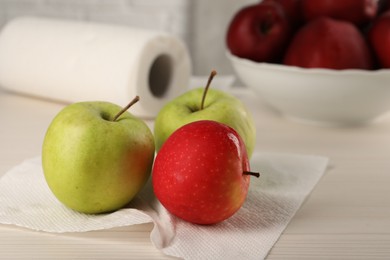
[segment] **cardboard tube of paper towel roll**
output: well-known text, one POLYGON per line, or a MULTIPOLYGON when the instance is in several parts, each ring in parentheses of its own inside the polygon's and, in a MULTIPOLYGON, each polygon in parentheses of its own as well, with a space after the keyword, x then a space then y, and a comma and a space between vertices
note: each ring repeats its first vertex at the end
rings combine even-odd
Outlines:
POLYGON ((188 52, 184 44, 177 38, 166 33, 121 26, 33 17, 23 17, 12 20, 6 24, 0 34, 0 86, 11 91, 67 102, 90 101, 95 100, 108 101, 124 106, 138 94, 141 98, 140 102, 131 108, 131 113, 147 118, 154 117, 165 103, 187 89, 191 72, 191 64, 188 52))

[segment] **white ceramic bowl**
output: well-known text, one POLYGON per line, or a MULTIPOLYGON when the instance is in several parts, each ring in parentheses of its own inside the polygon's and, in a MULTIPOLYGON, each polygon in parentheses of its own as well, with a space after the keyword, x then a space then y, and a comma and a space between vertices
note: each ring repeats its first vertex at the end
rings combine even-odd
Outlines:
POLYGON ((243 83, 257 92, 259 97, 286 116, 303 120, 326 124, 341 125, 360 124, 370 122, 390 110, 390 69, 383 69, 374 71, 352 70, 308 69, 296 67, 265 63, 259 63, 237 57, 227 53, 237 75, 243 83))

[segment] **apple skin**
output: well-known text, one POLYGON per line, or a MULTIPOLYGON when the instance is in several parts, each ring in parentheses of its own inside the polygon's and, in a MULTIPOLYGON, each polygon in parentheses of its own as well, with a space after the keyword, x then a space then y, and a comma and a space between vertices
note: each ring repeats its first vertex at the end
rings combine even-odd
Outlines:
POLYGON ((42 150, 42 162, 45 178, 49 187, 58 200, 68 207, 79 212, 94 214, 114 211, 126 205, 143 187, 150 175, 154 158, 155 149, 153 136, 150 130, 144 122, 127 112, 121 115, 117 121, 109 121, 121 110, 120 106, 105 102, 82 102, 69 105, 59 112, 49 126, 44 139, 42 150))
POLYGON ((251 156, 253 152, 256 140, 256 130, 252 116, 249 111, 239 99, 225 92, 214 89, 209 89, 205 101, 204 109, 200 111, 200 107, 204 89, 202 88, 196 88, 185 93, 168 102, 159 112, 155 120, 154 129, 154 133, 156 150, 158 151, 171 134, 180 127, 191 122, 202 120, 211 120, 223 123, 235 129, 240 135, 244 141, 246 146, 248 155, 251 156))
POLYGON ((374 51, 376 57, 379 63, 381 68, 390 68, 390 47, 389 49, 390 43, 390 11, 387 11, 381 15, 376 19, 374 21, 371 27, 368 32, 368 38, 371 45, 374 51))
POLYGON ((301 4, 302 0, 264 0, 260 3, 273 2, 275 2, 279 4, 281 4, 280 5, 284 11, 294 31, 297 28, 302 25, 303 21, 302 11, 301 4))
POLYGON ((197 224, 214 224, 222 221, 230 217, 240 209, 246 198, 251 177, 242 173, 250 170, 249 162, 244 143, 236 131, 230 127, 218 122, 207 120, 201 120, 184 125, 172 134, 162 147, 155 160, 152 177, 153 188, 156 196, 165 208, 174 215, 186 221, 197 224))
POLYGON ((357 25, 362 25, 368 22, 373 19, 376 15, 378 11, 378 4, 377 0, 310 0, 302 0, 302 11, 306 21, 308 21, 324 16, 330 17, 351 22, 357 25))
POLYGON ((308 23, 299 30, 294 37, 286 53, 283 64, 287 65, 310 68, 347 69, 373 69, 373 57, 367 43, 362 34, 352 23, 334 19, 327 17, 321 17, 308 23))
POLYGON ((291 35, 291 28, 288 20, 281 6, 278 3, 269 2, 246 6, 236 13, 229 25, 226 36, 226 40, 227 46, 231 53, 239 57, 249 59, 258 62, 278 62, 282 57, 291 35))

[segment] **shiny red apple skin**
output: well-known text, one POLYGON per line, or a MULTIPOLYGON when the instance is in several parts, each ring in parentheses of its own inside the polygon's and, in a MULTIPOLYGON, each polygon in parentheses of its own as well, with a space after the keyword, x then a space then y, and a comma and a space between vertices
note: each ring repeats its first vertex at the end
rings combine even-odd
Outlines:
POLYGON ((322 17, 308 23, 297 32, 292 41, 286 53, 283 64, 288 65, 309 68, 322 68, 342 70, 343 69, 364 69, 368 70, 373 68, 373 60, 371 51, 361 32, 351 23, 326 17, 322 17))
POLYGON ((357 25, 362 25, 368 22, 373 19, 376 15, 378 10, 378 4, 377 0, 302 0, 302 11, 306 21, 310 21, 319 17, 324 16, 330 17, 351 22, 357 25))
POLYGON ((368 37, 370 44, 372 47, 376 57, 379 63, 380 67, 385 68, 390 68, 390 10, 384 13, 377 18, 373 23, 368 33, 368 37))
POLYGON ((229 24, 226 37, 227 46, 231 53, 239 57, 249 59, 258 62, 278 62, 282 57, 291 35, 291 28, 288 20, 283 10, 279 4, 270 2, 247 6, 238 11, 229 24))
POLYGON ((197 224, 214 224, 222 221, 233 215, 243 204, 247 194, 250 181, 250 177, 242 172, 250 170, 248 158, 244 144, 237 132, 228 126, 214 121, 202 120, 187 124, 175 131, 165 142, 155 158, 152 177, 153 188, 156 196, 165 208, 174 215, 186 221, 197 224))

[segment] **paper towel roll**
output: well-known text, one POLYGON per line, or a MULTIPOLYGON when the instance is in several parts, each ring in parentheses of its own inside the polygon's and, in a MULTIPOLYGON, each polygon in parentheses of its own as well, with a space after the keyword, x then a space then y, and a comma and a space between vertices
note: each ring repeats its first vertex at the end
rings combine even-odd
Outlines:
POLYGON ((191 64, 188 52, 185 46, 178 38, 164 33, 120 26, 34 17, 22 17, 10 21, 3 29, 0 35, 0 86, 8 90, 61 101, 72 102, 98 100, 109 101, 124 106, 137 94, 141 97, 141 101, 130 109, 133 114, 144 117, 154 117, 166 102, 187 89, 191 72, 191 64))

